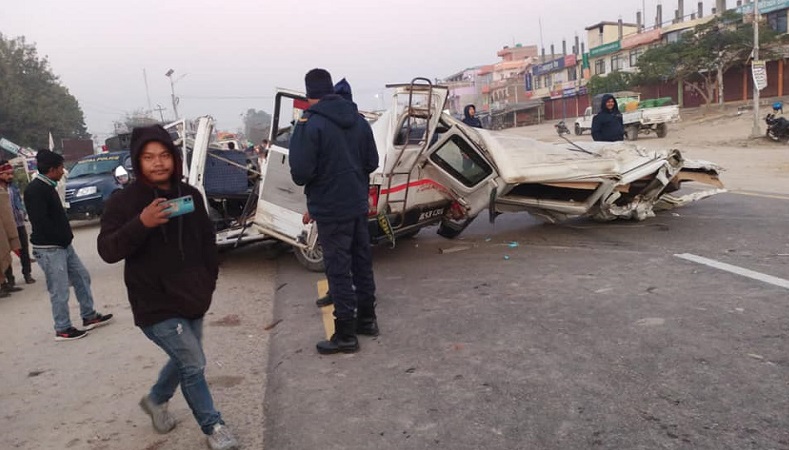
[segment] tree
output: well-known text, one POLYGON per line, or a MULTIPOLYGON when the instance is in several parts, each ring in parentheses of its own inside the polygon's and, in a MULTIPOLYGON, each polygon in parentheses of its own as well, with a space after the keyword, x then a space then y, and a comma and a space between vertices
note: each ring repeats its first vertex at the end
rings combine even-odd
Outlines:
MULTIPOLYGON (((742 14, 732 11, 728 11, 723 14, 688 31, 676 42, 648 50, 638 59, 639 81, 645 84, 673 79, 696 91, 704 100, 707 105, 711 104, 714 98, 714 91, 717 84, 720 104, 724 100, 723 76, 726 71, 738 64, 745 64, 750 57, 753 47, 753 24, 744 22, 742 14), (703 86, 699 86, 698 80, 703 81, 703 86)), ((777 33, 767 27, 760 27, 760 42, 764 47, 762 58, 769 59, 776 54, 770 49, 783 40, 777 33)))
POLYGON ((618 71, 614 71, 606 75, 594 75, 589 81, 587 87, 591 95, 595 95, 605 93, 609 93, 630 90, 634 87, 634 77, 632 73, 618 71))
POLYGON ((85 126, 84 116, 78 102, 60 82, 57 76, 52 73, 47 58, 38 56, 35 46, 26 42, 24 37, 9 39, 0 33, 0 135, 20 145, 36 148, 48 147, 49 131, 57 141, 62 138, 90 138, 85 126))
POLYGON ((247 139, 255 144, 256 144, 269 137, 269 132, 271 121, 271 115, 262 110, 260 111, 250 108, 244 117, 244 133, 247 139))

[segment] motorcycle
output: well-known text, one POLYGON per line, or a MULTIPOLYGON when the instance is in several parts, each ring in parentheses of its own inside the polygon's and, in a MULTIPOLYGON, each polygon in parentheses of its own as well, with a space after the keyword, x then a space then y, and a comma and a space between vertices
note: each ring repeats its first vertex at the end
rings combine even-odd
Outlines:
POLYGON ((570 130, 569 129, 566 125, 564 121, 559 121, 555 126, 558 135, 561 136, 564 134, 570 134, 570 130))
POLYGON ((783 117, 778 117, 774 114, 768 114, 765 119, 767 126, 766 136, 772 140, 777 142, 780 141, 789 141, 789 120, 783 117))

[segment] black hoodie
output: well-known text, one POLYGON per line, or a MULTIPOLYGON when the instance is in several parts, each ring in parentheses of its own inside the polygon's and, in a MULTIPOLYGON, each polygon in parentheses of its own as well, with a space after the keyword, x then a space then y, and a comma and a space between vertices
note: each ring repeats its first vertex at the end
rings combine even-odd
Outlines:
POLYGON ((378 166, 378 154, 372 131, 368 123, 359 113, 356 105, 333 93, 324 97, 319 102, 308 109, 296 124, 289 148, 289 160, 292 179, 297 185, 305 186, 308 210, 312 218, 319 222, 337 222, 349 220, 368 213, 369 176, 378 166))
POLYGON ((166 130, 157 125, 133 129, 131 141, 131 156, 136 179, 131 185, 113 195, 106 204, 101 220, 101 228, 97 243, 99 255, 109 264, 125 259, 124 278, 136 326, 142 327, 152 325, 170 318, 198 319, 209 309, 218 274, 218 257, 213 226, 207 214, 203 199, 198 190, 180 181, 181 158, 166 130), (141 172, 139 158, 145 144, 152 141, 162 142, 173 155, 174 171, 171 190, 165 192, 147 183, 141 172), (157 228, 145 228, 140 219, 140 212, 155 199, 160 197, 170 199, 191 194, 194 201, 195 212, 180 216, 157 228))
POLYGON ((467 125, 478 128, 483 128, 482 124, 479 118, 475 116, 472 117, 470 113, 470 109, 473 108, 476 110, 475 106, 473 104, 465 105, 464 112, 464 119, 461 121, 467 125))
POLYGON ((605 94, 602 98, 600 111, 594 116, 592 124, 592 136, 594 141, 618 142, 624 140, 624 128, 622 115, 619 110, 617 102, 613 95, 609 94, 605 94), (614 99, 614 107, 611 111, 606 108, 606 102, 610 99, 614 99))

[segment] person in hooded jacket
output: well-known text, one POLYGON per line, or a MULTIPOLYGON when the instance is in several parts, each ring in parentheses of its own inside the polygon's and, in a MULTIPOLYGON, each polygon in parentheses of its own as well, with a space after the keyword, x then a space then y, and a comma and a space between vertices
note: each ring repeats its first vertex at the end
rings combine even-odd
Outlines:
POLYGON ((479 118, 475 114, 476 110, 474 104, 469 104, 464 107, 464 117, 462 122, 472 127, 479 128, 483 128, 482 124, 479 118))
POLYGON ((202 345, 203 318, 210 306, 218 275, 218 256, 214 230, 199 190, 181 181, 181 156, 168 132, 159 125, 134 128, 131 138, 131 156, 135 179, 130 185, 112 195, 106 204, 97 241, 98 252, 105 262, 115 263, 125 259, 124 278, 135 325, 169 356, 169 360, 161 370, 157 381, 140 402, 140 406, 151 418, 155 431, 166 434, 176 426, 176 421, 167 410, 168 402, 179 386, 207 440, 210 448, 224 450, 237 448, 238 443, 216 409, 204 375, 206 360, 202 345), (194 212, 171 218, 166 201, 189 195, 193 198, 194 212))
POLYGON ((371 128, 353 103, 336 94, 330 75, 325 69, 313 69, 305 75, 306 93, 310 106, 296 123, 289 149, 289 158, 292 179, 297 185, 304 186, 308 212, 303 219, 306 224, 313 220, 317 223, 319 243, 322 247, 326 275, 334 304, 335 332, 330 339, 316 344, 320 354, 351 353, 359 350, 357 334, 377 336, 379 332, 375 310, 375 289, 367 214, 368 208, 369 175, 378 167, 378 154, 371 128))
POLYGON ((624 140, 624 128, 622 115, 618 108, 617 102, 612 94, 605 94, 601 100, 601 109, 599 113, 594 116, 592 123, 592 136, 594 141, 616 142, 624 140))

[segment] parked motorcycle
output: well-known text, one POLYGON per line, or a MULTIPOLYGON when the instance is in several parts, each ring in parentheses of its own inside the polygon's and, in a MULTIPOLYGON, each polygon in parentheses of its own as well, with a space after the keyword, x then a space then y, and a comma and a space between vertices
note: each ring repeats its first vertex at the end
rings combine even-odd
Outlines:
POLYGON ((569 129, 566 125, 564 121, 559 121, 555 126, 557 133, 560 137, 564 134, 570 134, 570 130, 569 129))
POLYGON ((789 142, 789 120, 783 117, 778 117, 774 114, 768 114, 765 119, 767 126, 766 136, 772 140, 777 142, 780 141, 789 142))

